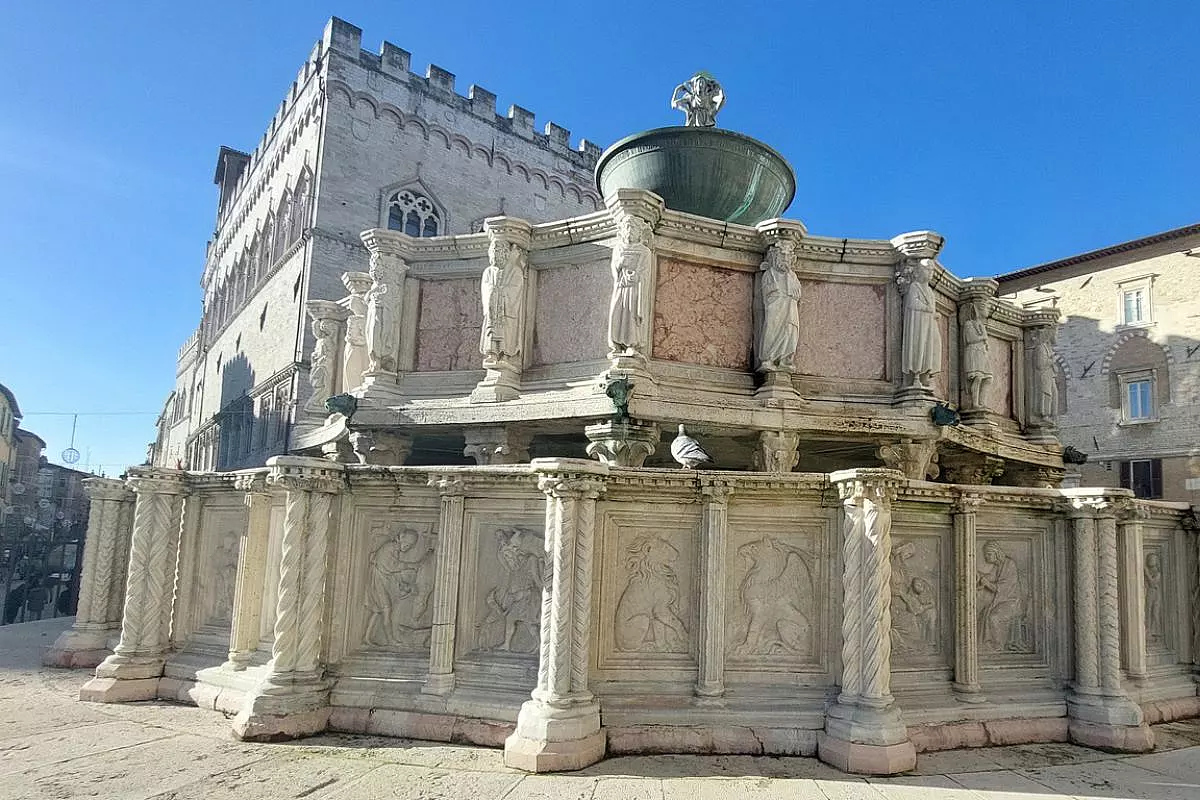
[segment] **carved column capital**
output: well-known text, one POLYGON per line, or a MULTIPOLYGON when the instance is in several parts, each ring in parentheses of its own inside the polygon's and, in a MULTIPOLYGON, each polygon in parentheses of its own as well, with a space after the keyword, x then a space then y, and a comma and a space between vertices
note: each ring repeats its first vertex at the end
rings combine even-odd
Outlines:
POLYGON ((952 513, 957 514, 974 514, 984 502, 982 496, 976 493, 961 491, 957 491, 954 500, 952 507, 952 513))
POLYGON ((249 495, 254 494, 270 494, 271 489, 267 482, 268 473, 259 471, 259 472, 238 474, 234 479, 234 486, 235 490, 244 492, 249 495))
POLYGON ((532 226, 528 221, 519 218, 506 216, 488 217, 484 222, 484 230, 489 238, 489 242, 502 242, 517 246, 524 250, 528 250, 531 242, 531 234, 532 226))
POLYGON ((990 485, 1005 472, 1005 463, 1003 459, 981 453, 960 451, 940 453, 939 466, 942 476, 950 483, 972 485, 990 485))
POLYGON ((906 478, 913 480, 923 480, 936 478, 939 473, 937 445, 930 441, 926 442, 907 440, 881 446, 877 452, 878 457, 886 464, 889 469, 896 470, 904 474, 906 478))
POLYGON ((843 502, 850 504, 866 501, 889 506, 895 500, 899 487, 905 480, 904 474, 896 470, 887 469, 864 468, 837 471, 830 474, 830 480, 838 487, 839 495, 843 502))
POLYGON ((412 437, 394 430, 382 429, 358 429, 350 432, 349 437, 352 449, 361 464, 392 466, 403 465, 411 453, 413 445, 412 437))
POLYGON ((723 480, 707 479, 702 479, 700 490, 706 502, 713 504, 727 504, 734 491, 734 487, 728 482, 723 480))
POLYGON ((428 481, 429 486, 436 489, 441 497, 460 497, 465 495, 467 487, 465 481, 459 476, 451 474, 439 474, 435 475, 431 475, 428 481))
POLYGON ((563 475, 543 475, 539 477, 538 486, 541 491, 551 498, 560 499, 597 499, 606 489, 605 480, 591 476, 573 475, 565 474, 563 475))
POLYGON ((760 431, 753 459, 753 467, 756 471, 771 472, 790 472, 795 469, 800 457, 799 449, 800 433, 788 431, 760 431))
POLYGON ((903 259, 936 258, 944 244, 944 237, 933 231, 926 230, 904 233, 892 238, 890 242, 903 259))
POLYGON ((119 479, 95 477, 85 479, 81 482, 88 497, 92 502, 107 501, 127 502, 135 499, 135 495, 127 486, 125 482, 119 479))
POLYGON ((271 469, 265 480, 268 487, 289 492, 311 492, 333 494, 340 492, 343 487, 344 477, 344 468, 329 461, 304 457, 290 456, 277 456, 268 460, 267 465, 271 469))
POLYGON ((475 460, 476 464, 481 466, 522 463, 529 461, 529 447, 533 436, 529 432, 508 426, 497 425, 491 426, 471 427, 464 429, 465 446, 463 454, 475 460))
POLYGON ((588 454, 611 466, 628 467, 642 467, 647 457, 653 453, 659 440, 660 432, 657 424, 627 418, 607 421, 587 426, 584 433, 589 440, 587 448, 588 454))
POLYGON ((614 218, 631 216, 639 218, 649 223, 652 230, 656 227, 665 208, 665 203, 662 198, 646 190, 626 188, 622 188, 607 197, 604 202, 610 213, 614 218))
POLYGON ((189 490, 186 480, 186 473, 180 471, 147 467, 135 467, 128 470, 126 484, 131 490, 139 495, 150 495, 154 494, 175 495, 187 494, 189 490))

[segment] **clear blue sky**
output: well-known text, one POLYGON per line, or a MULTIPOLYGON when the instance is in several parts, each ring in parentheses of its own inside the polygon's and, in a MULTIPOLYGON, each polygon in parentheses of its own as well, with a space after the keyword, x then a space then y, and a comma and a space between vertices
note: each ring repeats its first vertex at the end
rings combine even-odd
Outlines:
MULTIPOLYGON (((152 412, 144 416, 81 416, 74 445, 111 474, 143 458, 156 414, 172 384, 176 350, 198 321, 204 245, 212 230, 216 190, 211 182, 218 145, 252 149, 330 14, 364 28, 364 44, 375 50, 384 38, 412 52, 415 71, 432 62, 457 74, 460 93, 474 82, 499 94, 502 109, 515 102, 603 146, 635 130, 678 122, 666 105, 673 86, 700 68, 716 74, 730 97, 721 124, 765 140, 791 159, 800 181, 790 213, 820 235, 879 237, 930 227, 948 237, 943 261, 959 275, 994 274, 1198 221, 1196 197, 1200 4, 1192 2, 970 2, 588 3, 496 3, 93 2, 8 3, 0 31, 0 182, 0 377, 27 412, 152 412)), ((52 460, 69 444, 71 418, 28 414, 24 425, 45 437, 52 460)))

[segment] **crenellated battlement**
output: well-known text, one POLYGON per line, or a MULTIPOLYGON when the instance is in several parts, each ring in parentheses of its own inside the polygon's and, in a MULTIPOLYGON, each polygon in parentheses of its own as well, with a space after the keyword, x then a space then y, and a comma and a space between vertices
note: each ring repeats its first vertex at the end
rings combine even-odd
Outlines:
POLYGON ((472 83, 466 96, 455 93, 456 74, 434 64, 427 65, 424 75, 411 71, 411 53, 385 40, 377 53, 362 48, 362 29, 334 16, 328 23, 320 46, 323 54, 332 51, 340 53, 368 69, 376 71, 454 106, 478 118, 540 146, 552 153, 569 157, 579 168, 591 171, 603 148, 583 138, 575 149, 570 145, 571 131, 553 122, 548 122, 538 132, 534 112, 514 104, 503 115, 497 112, 497 95, 472 83))

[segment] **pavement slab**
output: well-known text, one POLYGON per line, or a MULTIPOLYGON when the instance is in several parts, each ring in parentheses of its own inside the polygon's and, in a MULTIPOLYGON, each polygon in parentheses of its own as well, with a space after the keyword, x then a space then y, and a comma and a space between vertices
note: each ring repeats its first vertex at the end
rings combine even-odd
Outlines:
POLYGON ((41 668, 41 655, 70 622, 68 618, 0 627, 0 800, 100 798, 106 800, 437 800, 460 797, 475 800, 869 800, 1200 800, 1200 720, 1155 725, 1158 750, 1146 755, 1114 755, 1066 743, 1007 746, 920 754, 916 772, 895 778, 867 778, 841 773, 814 758, 790 757, 664 755, 614 757, 573 774, 529 775, 505 768, 500 749, 331 732, 295 742, 271 744, 237 742, 231 737, 229 720, 221 714, 184 705, 157 701, 111 705, 80 703, 76 694, 92 672, 41 668))

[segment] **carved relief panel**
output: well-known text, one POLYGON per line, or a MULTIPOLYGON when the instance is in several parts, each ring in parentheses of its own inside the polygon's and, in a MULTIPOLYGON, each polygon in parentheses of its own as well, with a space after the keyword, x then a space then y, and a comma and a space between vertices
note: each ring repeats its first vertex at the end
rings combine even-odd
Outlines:
POLYGON ((365 611, 363 642, 369 648, 414 653, 427 652, 432 626, 432 603, 436 570, 436 539, 431 522, 385 521, 380 520, 370 526, 366 544, 365 579, 363 583, 365 611))
POLYGON ((239 554, 240 538, 246 524, 246 512, 241 508, 217 508, 206 508, 202 514, 201 539, 197 562, 199 593, 195 599, 197 612, 194 618, 198 624, 228 627, 231 622, 239 554))
POLYGON ((1049 610, 1046 604, 1047 593, 1045 585, 1046 536, 1015 536, 1008 531, 987 530, 981 527, 977 533, 976 572, 977 634, 980 658, 982 665, 1021 664, 1042 664, 1046 658, 1046 621, 1049 610))
POLYGON ((1158 664, 1173 663, 1181 639, 1174 623, 1176 603, 1174 596, 1174 562, 1171 545, 1170 531, 1156 531, 1146 526, 1144 530, 1143 555, 1144 615, 1146 651, 1151 663, 1158 664))
POLYGON ((695 662, 697 607, 696 564, 699 518, 687 522, 685 514, 663 513, 661 506, 653 512, 613 511, 607 515, 603 529, 600 600, 598 617, 600 669, 655 665, 689 665, 695 662))
POLYGON ((544 515, 522 512, 468 513, 463 545, 464 567, 461 579, 457 629, 457 651, 472 658, 499 659, 517 658, 521 661, 536 663, 540 640, 542 592, 550 575, 545 553, 544 515))
POLYGON ((814 671, 823 669, 827 631, 828 567, 824 553, 829 534, 827 519, 806 517, 791 520, 786 512, 770 517, 737 513, 731 508, 727 557, 726 663, 729 670, 756 671, 814 671))
POLYGON ((948 541, 936 528, 925 534, 914 532, 915 524, 896 523, 896 529, 903 529, 903 533, 896 532, 893 538, 891 560, 891 642, 893 663, 898 666, 939 666, 946 663, 946 626, 953 623, 953 612, 946 590, 948 579, 945 566, 948 562, 945 551, 948 541))

